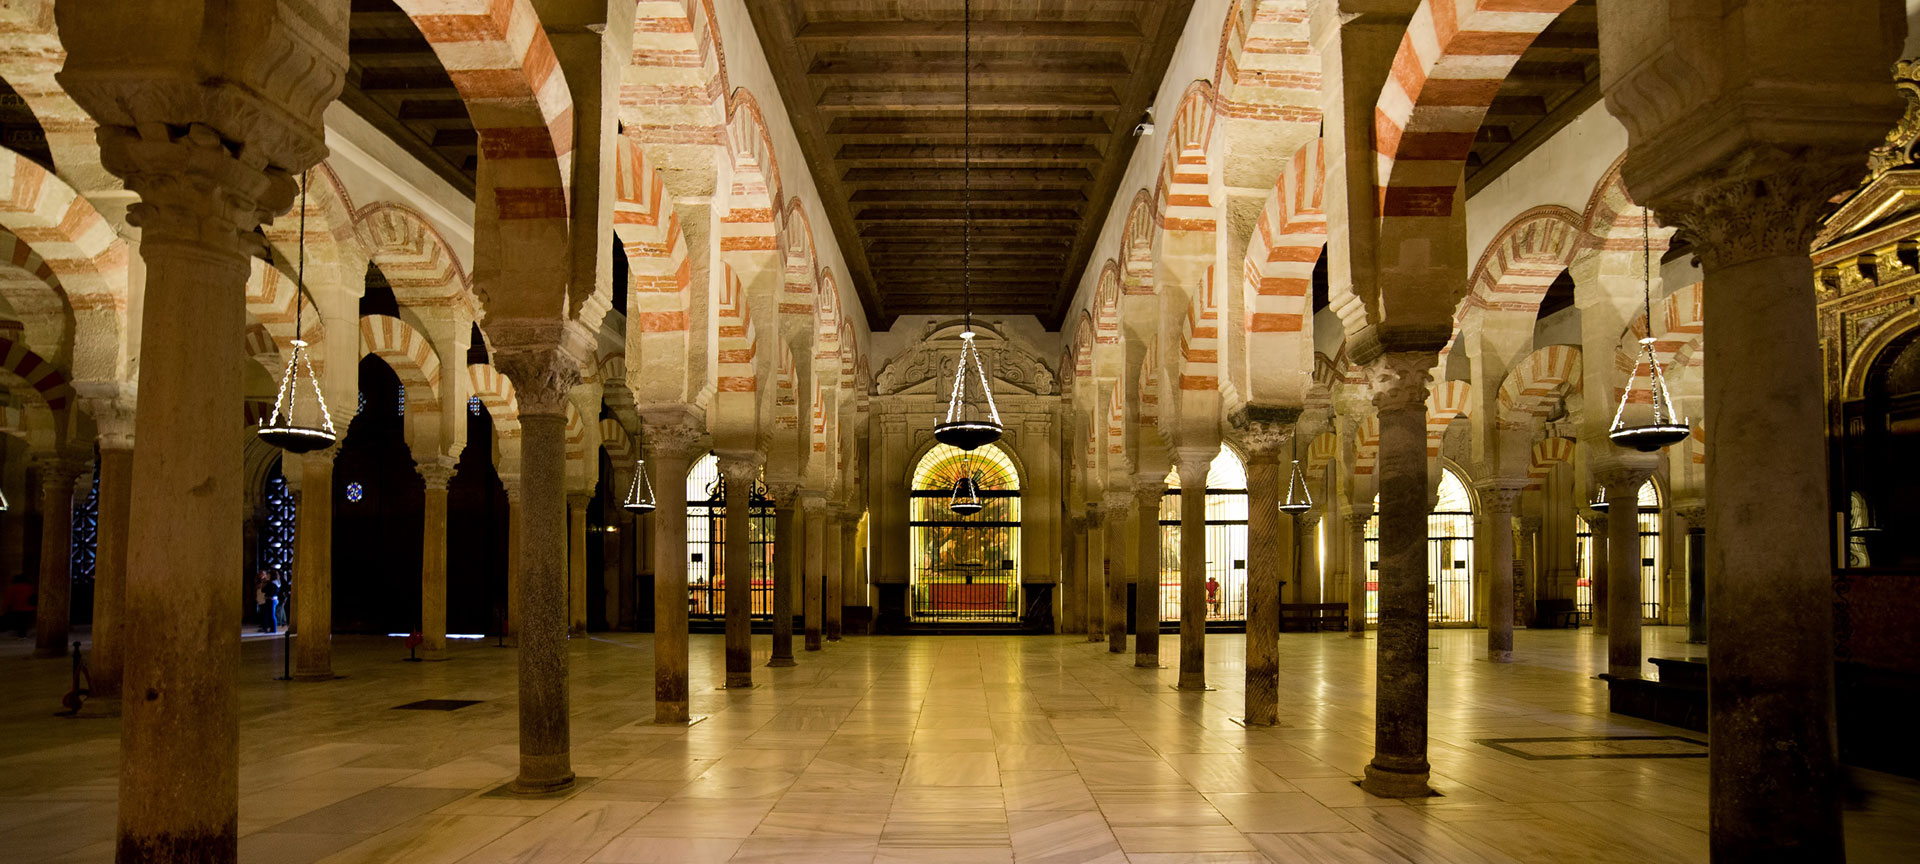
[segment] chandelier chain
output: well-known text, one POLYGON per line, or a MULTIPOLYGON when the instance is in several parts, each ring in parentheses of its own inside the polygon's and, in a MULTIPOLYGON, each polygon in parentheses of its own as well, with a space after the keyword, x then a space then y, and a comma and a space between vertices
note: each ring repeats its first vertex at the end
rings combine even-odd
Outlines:
POLYGON ((971 110, 971 0, 964 0, 963 5, 963 257, 963 292, 965 328, 971 332, 971 222, 972 218, 971 197, 971 137, 970 132, 971 110))

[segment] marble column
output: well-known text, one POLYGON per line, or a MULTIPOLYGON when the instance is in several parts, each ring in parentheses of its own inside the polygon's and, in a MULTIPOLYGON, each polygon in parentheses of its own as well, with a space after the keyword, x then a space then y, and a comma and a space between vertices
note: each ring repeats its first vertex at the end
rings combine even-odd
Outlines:
POLYGON ((1539 545, 1538 540, 1543 521, 1540 516, 1520 516, 1517 552, 1525 577, 1522 581, 1523 593, 1516 597, 1515 625, 1526 624, 1535 621, 1537 614, 1537 601, 1541 594, 1544 568, 1540 566, 1537 552, 1539 545))
POLYGON ((1367 608, 1368 594, 1367 583, 1374 577, 1374 571, 1369 566, 1366 556, 1366 531, 1372 516, 1372 505, 1350 507, 1347 517, 1348 570, 1347 587, 1349 636, 1353 638, 1364 638, 1367 628, 1367 608))
POLYGON ((798 487, 789 483, 771 487, 775 511, 775 535, 771 577, 773 581, 772 622, 772 649, 768 667, 788 667, 796 665, 793 652, 794 593, 798 575, 796 566, 801 544, 795 523, 798 487))
POLYGON ((1085 603, 1086 617, 1086 642, 1106 641, 1106 606, 1105 597, 1110 565, 1107 553, 1106 515, 1098 502, 1087 506, 1085 603))
POLYGON ((1279 423, 1255 423, 1240 434, 1247 450, 1246 467, 1248 498, 1248 603, 1246 611, 1244 721, 1247 726, 1277 726, 1278 638, 1282 584, 1293 551, 1290 534, 1291 518, 1279 511, 1284 473, 1279 459, 1280 447, 1292 440, 1287 428, 1279 423))
POLYGON ((296 635, 294 639, 293 678, 306 681, 327 681, 335 678, 331 663, 331 575, 333 480, 333 461, 340 449, 338 444, 326 449, 299 455, 301 493, 297 519, 292 611, 296 635))
POLYGON ((802 506, 804 517, 804 642, 806 651, 820 651, 823 647, 823 615, 825 564, 824 545, 826 534, 826 509, 824 499, 817 494, 802 494, 802 506))
POLYGON ((1136 567, 1135 628, 1135 666, 1139 668, 1160 668, 1159 650, 1161 623, 1161 540, 1160 509, 1165 490, 1164 479, 1156 477, 1135 479, 1134 492, 1136 510, 1138 555, 1136 567))
POLYGON ((567 535, 568 634, 583 635, 588 630, 587 551, 586 540, 587 510, 592 497, 586 493, 568 492, 565 497, 567 518, 567 535))
POLYGON ((857 510, 842 510, 838 540, 839 558, 837 567, 829 571, 829 581, 826 587, 825 608, 825 636, 828 641, 840 641, 842 636, 844 613, 847 595, 853 588, 853 577, 856 571, 855 537, 857 529, 857 510))
POLYGON ((424 498, 421 569, 421 658, 430 661, 446 661, 447 599, 447 518, 448 484, 456 470, 452 458, 443 458, 418 464, 417 470, 424 482, 424 498))
POLYGON ((500 478, 509 509, 507 548, 507 592, 505 600, 505 631, 502 643, 509 646, 517 646, 522 626, 519 606, 521 527, 523 509, 521 495, 520 477, 516 474, 502 474, 500 478))
POLYGON ((512 788, 529 794, 568 787, 574 782, 570 749, 570 708, 568 642, 569 620, 569 552, 584 552, 584 532, 569 531, 570 510, 584 517, 584 503, 573 507, 565 490, 565 437, 567 393, 580 380, 579 363, 566 349, 530 347, 494 350, 494 363, 515 385, 522 431, 521 482, 522 505, 519 596, 522 626, 518 647, 519 771, 512 788))
POLYGON ((1590 622, 1594 637, 1605 636, 1608 631, 1608 602, 1607 591, 1610 581, 1609 543, 1610 535, 1607 512, 1595 512, 1585 516, 1589 529, 1589 557, 1588 568, 1590 607, 1590 622))
POLYGON ((1637 678, 1642 676, 1643 647, 1641 629, 1643 619, 1638 490, 1645 483, 1648 472, 1617 469, 1610 472, 1607 485, 1609 566, 1608 603, 1608 673, 1616 678, 1637 678))
POLYGON ((1319 510, 1315 509, 1295 517, 1294 522, 1297 556, 1295 575, 1298 602, 1315 604, 1327 602, 1323 590, 1323 572, 1318 541, 1318 528, 1322 515, 1319 510))
POLYGON ((1430 372, 1437 361, 1435 351, 1387 352, 1372 367, 1373 399, 1380 425, 1378 458, 1380 519, 1378 624, 1377 628, 1374 756, 1366 768, 1362 788, 1374 795, 1391 798, 1423 797, 1429 794, 1427 748, 1428 660, 1428 480, 1425 424, 1430 372))
POLYGON ((124 653, 125 582, 132 476, 132 423, 129 415, 123 434, 102 433, 100 440, 100 470, 95 577, 94 616, 92 626, 92 656, 89 663, 91 698, 95 700, 116 700, 120 698, 124 653))
POLYGON ((1126 558, 1127 546, 1126 530, 1130 522, 1128 512, 1133 496, 1129 491, 1108 490, 1103 499, 1105 537, 1104 542, 1108 563, 1105 582, 1104 638, 1107 642, 1109 652, 1118 654, 1126 651, 1128 614, 1127 603, 1127 587, 1132 577, 1126 558))
POLYGON ((1507 663, 1513 660, 1515 605, 1513 570, 1515 547, 1513 529, 1513 512, 1525 482, 1496 479, 1479 484, 1480 497, 1487 528, 1488 567, 1487 658, 1490 662, 1507 663))
POLYGON ((1063 536, 1063 575, 1058 587, 1061 595, 1061 618, 1056 628, 1059 633, 1078 633, 1083 621, 1084 543, 1084 518, 1077 515, 1065 516, 1063 536))
POLYGON ((1180 524, 1181 605, 1179 690, 1207 690, 1205 670, 1206 580, 1206 545, 1205 534, 1206 480, 1212 460, 1217 456, 1217 450, 1209 448, 1181 448, 1177 454, 1177 470, 1181 489, 1180 524))
POLYGON ((683 724, 689 721, 688 618, 689 614, 686 477, 701 430, 685 418, 648 416, 647 425, 656 508, 653 514, 654 626, 653 637, 655 724, 683 724))
POLYGON ((1707 508, 1703 502, 1684 502, 1674 509, 1686 525, 1685 546, 1688 594, 1687 601, 1688 615, 1687 642, 1697 644, 1705 644, 1708 638, 1708 625, 1706 609, 1707 581, 1706 565, 1707 549, 1705 529, 1707 508))
POLYGON ((71 612, 71 565, 72 518, 76 482, 91 485, 91 474, 78 459, 60 456, 41 458, 35 462, 40 484, 42 524, 40 542, 40 567, 35 625, 36 641, 33 656, 37 658, 63 658, 68 656, 71 612))
POLYGON ((725 508, 723 527, 724 536, 723 587, 725 630, 725 687, 730 688, 749 688, 753 686, 751 666, 751 635, 752 591, 754 576, 750 538, 752 490, 760 475, 760 457, 757 453, 720 452, 718 456, 718 468, 724 480, 725 508))
POLYGON ((627 490, 631 488, 634 469, 623 460, 615 460, 602 499, 602 512, 606 527, 601 536, 602 562, 602 592, 607 630, 628 630, 631 621, 633 604, 629 586, 633 571, 628 567, 626 549, 631 548, 635 521, 622 507, 627 490))
POLYGON ((841 619, 841 590, 843 581, 842 566, 842 519, 840 507, 829 506, 825 509, 822 542, 822 636, 827 641, 839 641, 841 619))

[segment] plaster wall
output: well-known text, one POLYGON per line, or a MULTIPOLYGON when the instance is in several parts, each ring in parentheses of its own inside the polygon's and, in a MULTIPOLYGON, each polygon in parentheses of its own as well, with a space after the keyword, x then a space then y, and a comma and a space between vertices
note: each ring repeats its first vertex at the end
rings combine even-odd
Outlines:
POLYGON ((324 116, 329 153, 326 163, 336 173, 356 209, 381 201, 398 202, 421 213, 444 238, 467 273, 473 272, 474 202, 338 100, 327 106, 324 116))
MULTIPOLYGON (((889 330, 872 333, 869 347, 871 368, 877 373, 895 358, 919 346, 932 325, 954 321, 958 315, 906 315, 896 318, 889 330)), ((1034 353, 1046 363, 1060 356, 1064 339, 1062 332, 1046 330, 1036 317, 1029 315, 983 316, 975 318, 981 323, 990 324, 1025 349, 1034 353)), ((1057 375, 1065 374, 1063 370, 1051 369, 1057 375)))
POLYGON ((1627 149, 1627 131, 1606 109, 1603 101, 1594 103, 1585 112, 1468 200, 1466 211, 1468 252, 1467 262, 1478 262, 1490 242, 1514 217, 1534 207, 1556 204, 1582 214, 1596 184, 1607 170, 1627 149))

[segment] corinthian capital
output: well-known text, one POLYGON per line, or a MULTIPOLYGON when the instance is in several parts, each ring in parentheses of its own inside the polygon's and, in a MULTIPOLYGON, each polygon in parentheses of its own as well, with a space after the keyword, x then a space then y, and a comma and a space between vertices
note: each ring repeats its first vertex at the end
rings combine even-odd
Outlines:
POLYGON ((520 415, 565 416, 569 393, 581 382, 580 363, 572 353, 559 346, 521 347, 494 350, 492 363, 513 382, 520 415))
POLYGON ((1437 352, 1419 351, 1385 353, 1368 366, 1374 406, 1378 411, 1424 409, 1429 396, 1432 369, 1438 362, 1437 352))
POLYGON ((1764 258, 1806 254, 1833 197, 1864 173, 1864 156, 1859 152, 1800 147, 1790 151, 1764 144, 1747 149, 1712 172, 1700 176, 1654 203, 1660 222, 1678 227, 1679 233, 1691 242, 1707 270, 1764 258))

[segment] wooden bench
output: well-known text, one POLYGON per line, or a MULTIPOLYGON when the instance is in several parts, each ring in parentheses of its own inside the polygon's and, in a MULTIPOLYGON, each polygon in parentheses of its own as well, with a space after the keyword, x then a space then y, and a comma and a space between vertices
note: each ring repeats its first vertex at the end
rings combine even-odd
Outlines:
POLYGON ((1543 626, 1555 628, 1572 628, 1576 629, 1580 626, 1581 614, 1573 599, 1549 598, 1541 601, 1538 608, 1538 617, 1543 626))
POLYGON ((1347 613, 1349 607, 1344 603, 1284 603, 1280 605, 1281 614, 1280 630, 1287 631, 1319 632, 1325 630, 1337 630, 1344 631, 1348 629, 1347 613))

